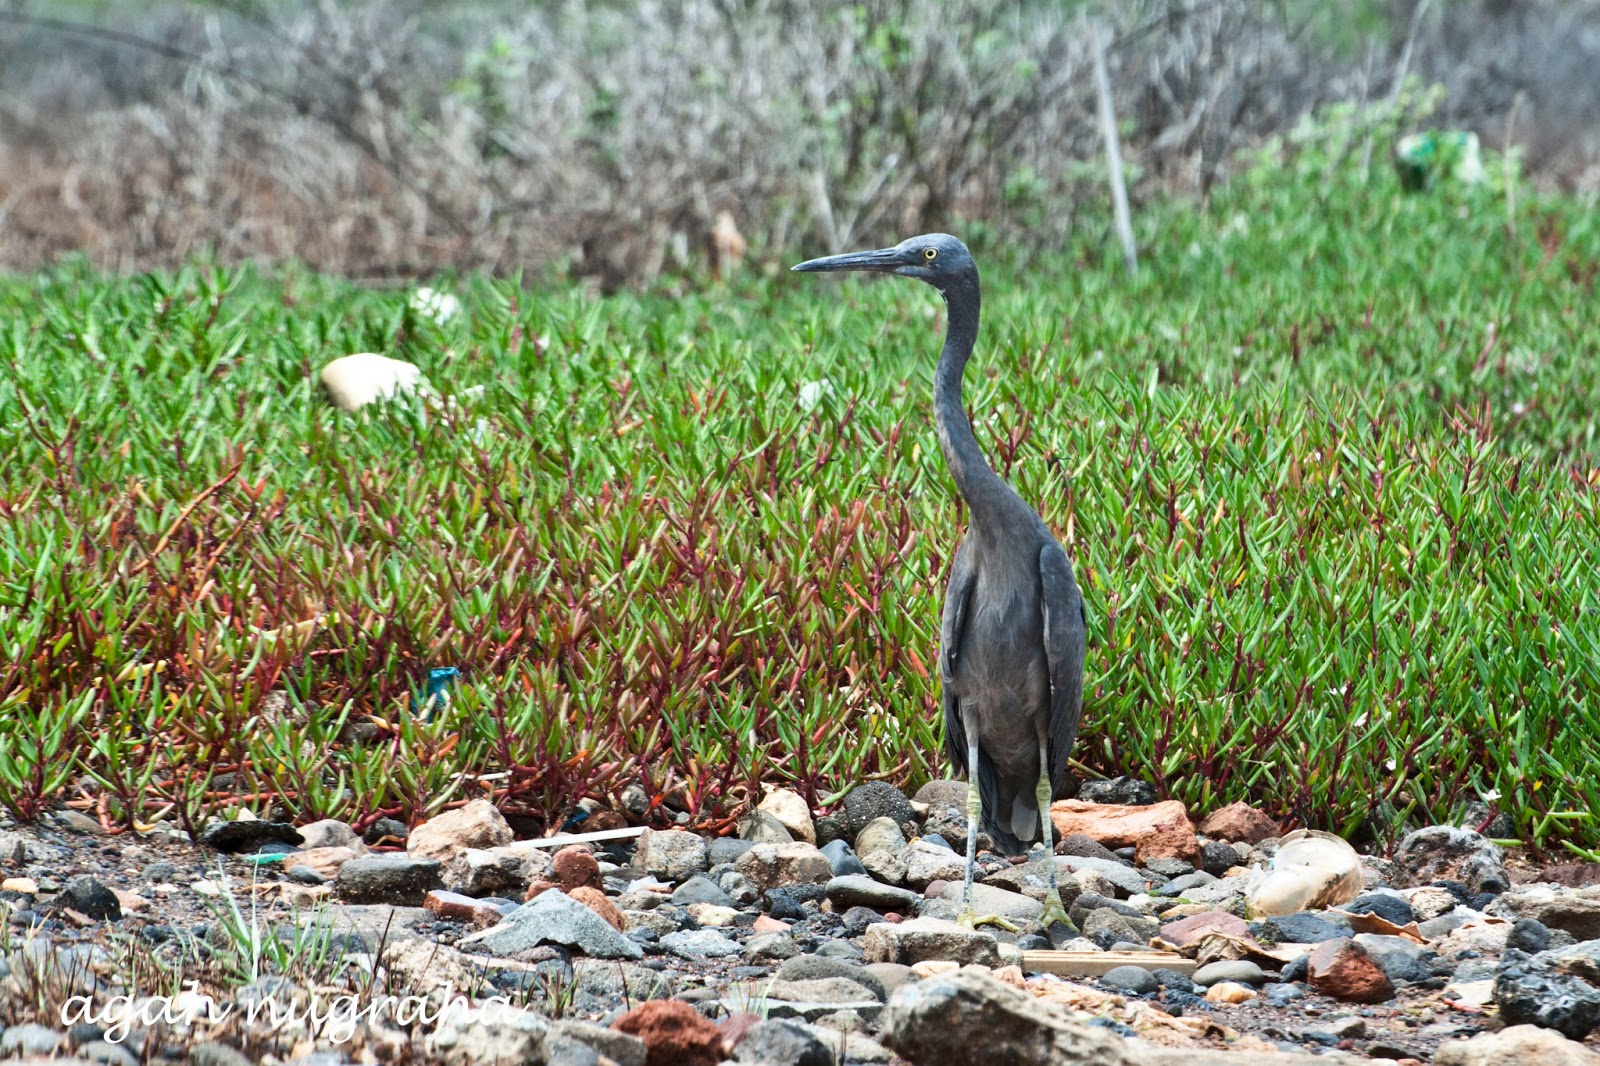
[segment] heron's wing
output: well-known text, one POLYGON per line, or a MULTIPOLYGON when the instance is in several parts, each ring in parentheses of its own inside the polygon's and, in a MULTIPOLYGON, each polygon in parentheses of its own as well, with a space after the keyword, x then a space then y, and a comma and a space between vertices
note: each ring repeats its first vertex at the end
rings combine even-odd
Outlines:
POLYGON ((1081 712, 1087 624, 1083 601, 1068 558, 1059 544, 1050 543, 1041 550, 1039 558, 1044 641, 1050 680, 1049 737, 1052 787, 1059 789, 1063 784, 1069 755, 1075 740, 1081 712))
POLYGON ((965 776, 968 763, 967 741, 961 719, 959 703, 952 690, 955 669, 961 652, 961 640, 968 617, 969 602, 976 575, 971 554, 964 539, 955 553, 943 608, 941 627, 939 664, 944 715, 946 752, 957 776, 965 776))

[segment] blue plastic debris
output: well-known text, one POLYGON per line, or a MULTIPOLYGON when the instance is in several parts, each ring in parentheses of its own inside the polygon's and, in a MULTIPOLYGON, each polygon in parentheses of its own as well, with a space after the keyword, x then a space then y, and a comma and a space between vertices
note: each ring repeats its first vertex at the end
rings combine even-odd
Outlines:
POLYGON ((460 674, 460 670, 455 667, 436 667, 429 670, 425 697, 420 701, 413 695, 412 708, 414 713, 420 713, 425 720, 430 717, 435 707, 442 707, 450 701, 449 691, 460 674))

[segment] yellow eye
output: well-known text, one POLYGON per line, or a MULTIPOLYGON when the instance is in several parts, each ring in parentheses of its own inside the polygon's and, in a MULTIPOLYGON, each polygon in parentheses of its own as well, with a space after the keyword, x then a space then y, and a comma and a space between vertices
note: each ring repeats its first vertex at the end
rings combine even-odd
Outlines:
POLYGON ((931 247, 924 249, 924 258, 930 261, 934 260, 937 257, 938 253, 937 249, 931 247))

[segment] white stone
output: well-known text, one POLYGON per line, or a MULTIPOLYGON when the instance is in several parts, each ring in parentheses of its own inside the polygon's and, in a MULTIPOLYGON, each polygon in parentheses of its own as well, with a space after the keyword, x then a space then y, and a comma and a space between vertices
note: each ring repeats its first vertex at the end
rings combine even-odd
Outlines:
POLYGON ((795 839, 815 845, 816 841, 815 829, 811 811, 803 798, 795 791, 788 789, 776 789, 768 792, 757 808, 774 816, 795 839))
POLYGON ((414 391, 422 382, 421 370, 415 364, 373 353, 355 353, 332 361, 321 370, 320 379, 332 402, 343 410, 356 411, 373 402, 414 391))

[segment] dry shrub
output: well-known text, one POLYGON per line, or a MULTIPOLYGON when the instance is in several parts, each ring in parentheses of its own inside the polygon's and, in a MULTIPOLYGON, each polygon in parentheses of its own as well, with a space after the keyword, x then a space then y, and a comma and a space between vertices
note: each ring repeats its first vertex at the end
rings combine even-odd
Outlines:
MULTIPOLYGON (((0 115, 0 269, 23 269, 76 250, 102 265, 131 270, 172 264, 204 248, 225 259, 297 260, 347 275, 421 274, 440 267, 569 269, 615 288, 689 266, 719 212, 730 211, 754 247, 838 248, 945 225, 1039 249, 1056 243, 1077 223, 1106 224, 1087 21, 1061 4, 894 0, 815 4, 798 0, 699 0, 477 8, 440 15, 414 0, 276 7, 235 0, 219 8, 172 8, 124 25, 75 26, 0 15, 0 91, 19 102, 0 115)), ((1315 25, 1282 21, 1279 7, 1227 0, 1184 5, 1148 0, 1108 15, 1111 69, 1138 193, 1170 188, 1206 190, 1239 149, 1287 128, 1317 104, 1385 95, 1411 26, 1409 8, 1390 13, 1391 40, 1344 59, 1315 25)), ((1452 87, 1450 120, 1470 120, 1488 132, 1518 107, 1518 131, 1549 170, 1572 179, 1594 155, 1567 132, 1600 94, 1600 66, 1582 45, 1588 9, 1488 0, 1417 21, 1412 69, 1452 87)))

